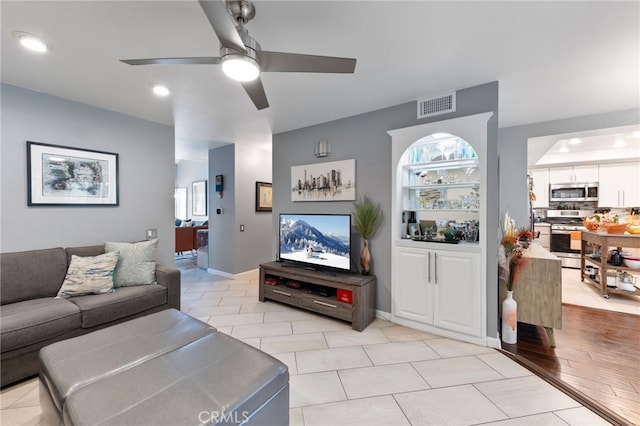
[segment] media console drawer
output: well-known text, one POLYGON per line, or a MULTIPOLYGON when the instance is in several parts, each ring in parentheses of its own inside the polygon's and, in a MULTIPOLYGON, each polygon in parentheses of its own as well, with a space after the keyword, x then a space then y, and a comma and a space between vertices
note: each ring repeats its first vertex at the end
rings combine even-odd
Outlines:
POLYGON ((271 300, 287 304, 350 322, 354 330, 361 331, 367 327, 375 318, 376 277, 372 275, 365 276, 356 274, 338 273, 330 275, 321 272, 289 267, 284 267, 278 262, 271 262, 260 265, 259 301, 271 300), (352 303, 347 303, 339 300, 336 294, 338 289, 342 292, 349 292, 352 296, 352 303), (285 285, 290 281, 294 281, 299 284, 301 288, 292 288, 285 285), (275 279, 278 285, 274 286, 264 283, 268 278, 275 279), (309 291, 314 290, 315 294, 309 291))

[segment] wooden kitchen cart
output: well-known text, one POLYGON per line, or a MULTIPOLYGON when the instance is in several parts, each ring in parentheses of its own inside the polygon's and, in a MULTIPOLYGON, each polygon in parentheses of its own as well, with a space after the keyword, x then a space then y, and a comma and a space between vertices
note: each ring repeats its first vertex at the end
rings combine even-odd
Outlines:
POLYGON ((640 295, 640 291, 627 291, 607 286, 607 270, 612 269, 624 271, 629 271, 638 273, 640 271, 622 266, 614 266, 607 263, 609 248, 614 247, 621 251, 624 248, 640 248, 640 236, 628 234, 609 234, 597 232, 586 231, 582 231, 581 246, 581 280, 588 282, 599 288, 603 297, 608 299, 610 294, 640 295), (601 246, 600 257, 595 259, 588 255, 584 254, 589 243, 595 244, 601 246), (585 274, 585 263, 590 263, 599 267, 599 273, 594 280, 585 274))
POLYGON ((286 263, 276 262, 260 264, 259 300, 263 302, 268 299, 284 303, 350 322, 354 330, 363 331, 375 318, 376 277, 372 275, 361 275, 349 273, 316 271, 295 267, 288 267, 286 263), (286 285, 291 281, 298 283, 301 288, 292 288, 286 285), (330 296, 325 296, 318 294, 318 290, 329 290, 330 296), (275 280, 276 285, 270 285, 264 282, 269 278, 275 280), (340 300, 342 294, 346 299, 351 298, 351 303, 340 300), (332 292, 340 291, 338 297, 332 292), (316 289, 316 293, 309 292, 316 289))

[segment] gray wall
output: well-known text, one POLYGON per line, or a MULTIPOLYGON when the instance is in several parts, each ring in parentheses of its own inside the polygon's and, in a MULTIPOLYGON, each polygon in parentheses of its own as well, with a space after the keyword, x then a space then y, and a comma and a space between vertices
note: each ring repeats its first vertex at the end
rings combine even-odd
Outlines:
MULTIPOLYGON (((207 220, 208 216, 194 216, 192 212, 193 208, 192 182, 197 181, 208 180, 208 161, 206 160, 199 161, 193 160, 180 160, 176 165, 176 178, 175 187, 180 187, 187 188, 187 218, 201 222, 207 220)), ((207 181, 207 188, 210 192, 210 181, 207 181)), ((210 214, 209 209, 207 214, 210 214)))
MULTIPOLYGON (((278 213, 351 213, 353 202, 292 202, 290 190, 291 184, 291 166, 356 158, 356 188, 358 197, 366 194, 382 206, 385 220, 379 233, 369 242, 373 260, 372 271, 377 277, 377 310, 390 312, 391 308, 391 208, 391 137, 385 132, 389 130, 475 114, 482 112, 493 111, 494 115, 489 122, 489 156, 495 156, 489 163, 489 171, 496 170, 498 106, 498 82, 457 91, 457 112, 418 120, 415 101, 408 103, 360 115, 279 134, 273 136, 273 186, 274 193, 273 226, 276 230, 278 213), (332 155, 324 159, 315 159, 314 154, 314 144, 323 138, 332 142, 332 155)), ((488 304, 489 332, 496 335, 497 301, 497 280, 495 268, 487 268, 491 276, 488 280, 488 304)), ((489 195, 490 208, 487 216, 495 219, 495 223, 488 223, 489 229, 497 227, 497 192, 489 195)), ((492 241, 488 249, 488 261, 496 264, 491 256, 497 252, 497 241, 492 241)), ((495 187, 497 180, 496 174, 490 175, 489 187, 495 187)), ((272 249, 275 257, 277 250, 276 232, 272 242, 272 249)), ((356 262, 359 262, 359 253, 356 253, 356 262)))
POLYGON ((236 274, 256 269, 260 263, 274 260, 271 251, 273 232, 270 212, 255 212, 255 190, 256 182, 271 182, 271 153, 238 145, 228 145, 209 151, 209 183, 211 181, 209 203, 209 268, 231 274, 236 274), (218 197, 214 187, 215 176, 221 174, 224 178, 224 190, 222 199, 218 197), (222 208, 223 214, 216 214, 217 208, 222 208), (240 231, 240 225, 244 225, 244 232, 240 231))
POLYGON ((145 228, 157 228, 159 239, 158 261, 168 265, 174 265, 174 204, 173 200, 174 182, 174 127, 142 120, 105 110, 8 85, 1 84, 2 127, 0 187, 1 191, 1 251, 5 252, 62 246, 77 246, 103 243, 107 241, 136 241, 145 239, 145 228), (120 205, 116 207, 27 207, 26 141, 31 141, 119 153, 119 187, 120 205))
POLYGON ((512 218, 517 221, 519 226, 525 226, 529 223, 528 200, 528 192, 526 179, 527 167, 527 142, 528 138, 558 134, 591 130, 636 124, 640 123, 640 109, 629 110, 551 121, 499 129, 499 141, 498 148, 501 159, 500 202, 500 212, 508 211, 512 218))

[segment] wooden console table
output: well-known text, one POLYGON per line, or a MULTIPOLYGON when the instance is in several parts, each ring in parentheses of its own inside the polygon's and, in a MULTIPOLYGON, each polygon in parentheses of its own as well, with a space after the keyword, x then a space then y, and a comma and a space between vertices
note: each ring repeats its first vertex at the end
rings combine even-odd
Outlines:
POLYGON ((614 247, 621 251, 624 248, 640 248, 640 236, 628 234, 610 234, 587 231, 582 231, 581 245, 582 253, 586 253, 586 248, 589 243, 597 245, 601 247, 600 254, 600 258, 594 258, 583 254, 581 257, 581 280, 588 282, 599 288, 602 296, 608 299, 610 294, 640 295, 640 291, 627 291, 607 286, 607 270, 611 269, 635 272, 639 271, 623 266, 616 266, 607 264, 609 248, 614 247), (598 280, 593 279, 584 273, 586 261, 599 267, 598 280))
MULTIPOLYGON (((533 242, 523 255, 523 261, 514 282, 513 298, 517 301, 517 316, 519 322, 543 326, 548 336, 551 347, 556 347, 553 329, 562 329, 562 273, 561 260, 539 244, 533 242)), ((499 287, 500 307, 502 302, 506 297, 506 283, 501 282, 499 287)))
POLYGON ((286 267, 287 263, 275 262, 260 264, 259 300, 263 302, 268 299, 284 303, 350 322, 354 330, 363 331, 375 318, 376 278, 373 274, 368 276, 338 272, 329 274, 297 267, 286 267), (347 303, 339 300, 335 295, 325 296, 314 294, 308 291, 310 285, 351 292, 352 303, 347 303), (295 281, 303 287, 299 289, 289 287, 285 284, 289 281, 295 281), (273 286, 264 283, 267 278, 274 278, 279 285, 273 286))

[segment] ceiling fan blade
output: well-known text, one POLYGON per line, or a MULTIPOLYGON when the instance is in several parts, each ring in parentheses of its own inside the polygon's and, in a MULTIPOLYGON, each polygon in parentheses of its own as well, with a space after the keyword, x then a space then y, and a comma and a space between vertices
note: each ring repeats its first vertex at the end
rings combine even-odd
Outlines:
POLYGON ((242 39, 236 29, 235 24, 231 16, 227 10, 226 4, 224 0, 199 0, 199 3, 213 28, 222 46, 228 48, 240 51, 246 53, 246 49, 242 39))
POLYGON ((133 59, 119 60, 122 62, 131 65, 144 65, 161 64, 165 65, 188 64, 211 64, 215 65, 220 63, 221 58, 217 57, 180 57, 176 58, 160 58, 138 59, 133 59))
POLYGON ((247 82, 243 82, 241 83, 247 93, 255 105, 258 110, 261 110, 270 107, 260 78, 259 77, 253 81, 247 82))
POLYGON ((263 51, 259 51, 258 55, 260 59, 262 71, 269 72, 302 72, 325 73, 354 73, 356 63, 356 59, 324 56, 320 56, 290 53, 263 51))

